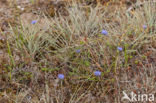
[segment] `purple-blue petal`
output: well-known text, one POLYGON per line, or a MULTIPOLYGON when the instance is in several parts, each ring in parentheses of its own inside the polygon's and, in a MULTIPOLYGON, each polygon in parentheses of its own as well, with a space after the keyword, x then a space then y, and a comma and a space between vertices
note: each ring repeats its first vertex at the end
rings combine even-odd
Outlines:
POLYGON ((143 29, 146 29, 147 27, 147 25, 143 25, 143 29))
POLYGON ((80 53, 80 49, 79 49, 75 51, 77 52, 75 53, 80 53))
POLYGON ((101 72, 99 71, 94 71, 94 75, 96 76, 100 76, 101 74, 101 72))
POLYGON ((108 32, 106 30, 102 30, 101 34, 102 33, 104 35, 108 35, 108 32))
POLYGON ((38 21, 35 20, 31 21, 31 24, 36 24, 37 22, 38 21))
POLYGON ((118 50, 121 51, 124 49, 121 47, 117 47, 118 50))
POLYGON ((64 79, 64 75, 62 74, 58 74, 58 78, 60 79, 64 79))

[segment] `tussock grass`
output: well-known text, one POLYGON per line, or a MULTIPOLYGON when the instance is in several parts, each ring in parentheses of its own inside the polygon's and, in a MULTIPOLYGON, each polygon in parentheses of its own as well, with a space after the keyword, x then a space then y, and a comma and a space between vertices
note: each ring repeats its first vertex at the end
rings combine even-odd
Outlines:
POLYGON ((66 8, 69 15, 65 16, 59 15, 58 17, 50 18, 46 17, 40 18, 36 24, 25 25, 22 23, 16 27, 11 27, 11 31, 8 37, 8 52, 13 62, 12 58, 21 57, 17 60, 14 60, 14 64, 11 69, 12 76, 10 76, 14 82, 20 83, 27 86, 20 90, 16 95, 16 97, 21 97, 20 100, 6 94, 8 99, 11 101, 20 102, 24 101, 29 103, 34 102, 43 103, 87 103, 94 102, 92 103, 104 102, 111 103, 109 102, 119 103, 121 102, 122 92, 123 90, 132 91, 137 91, 155 93, 156 91, 154 79, 155 77, 155 69, 156 33, 156 6, 155 2, 151 2, 145 1, 142 6, 132 11, 126 11, 125 8, 118 8, 117 9, 108 13, 109 7, 86 7, 73 3, 71 8, 66 8), (58 72, 65 75, 65 79, 60 81, 57 77, 58 72), (101 71, 101 76, 95 76, 93 72, 97 70, 101 71), (104 35, 101 33, 103 29, 107 31, 109 35, 104 35), (44 19, 44 24, 39 23, 44 19), (121 51, 116 48, 122 47, 121 51), (143 28, 144 24, 148 28, 143 28), (47 25, 45 27, 40 25, 47 25), (18 73, 21 75, 14 75, 18 73))

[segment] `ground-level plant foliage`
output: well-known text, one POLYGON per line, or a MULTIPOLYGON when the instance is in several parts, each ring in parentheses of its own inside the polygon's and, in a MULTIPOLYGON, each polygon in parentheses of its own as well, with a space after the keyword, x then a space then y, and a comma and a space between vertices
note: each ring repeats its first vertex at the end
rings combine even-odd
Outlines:
MULTIPOLYGON (((84 6, 76 3, 70 4, 71 6, 66 8, 68 16, 59 15, 55 17, 50 18, 45 15, 29 23, 24 23, 22 19, 18 18, 19 25, 14 26, 10 25, 9 31, 7 34, 1 31, 1 34, 5 37, 4 41, 0 39, 0 57, 0 100, 4 103, 123 103, 120 98, 123 96, 122 91, 132 92, 131 91, 156 94, 156 75, 155 77, 156 69, 156 14, 156 3, 153 1, 146 1, 141 4, 143 5, 138 6, 133 10, 127 11, 125 7, 103 6, 91 7, 93 6, 84 6), (58 78, 58 74, 63 74, 65 78, 58 78), (99 75, 95 74, 95 71, 100 71, 99 75)), ((125 103, 129 103, 126 100, 125 103)))

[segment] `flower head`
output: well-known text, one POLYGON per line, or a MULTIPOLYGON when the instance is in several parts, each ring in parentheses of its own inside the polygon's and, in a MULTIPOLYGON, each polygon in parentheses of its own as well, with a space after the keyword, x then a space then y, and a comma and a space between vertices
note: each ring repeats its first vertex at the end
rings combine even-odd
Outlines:
POLYGON ((94 71, 94 75, 96 76, 100 76, 101 74, 101 72, 99 71, 94 71))
POLYGON ((38 21, 35 20, 31 21, 31 24, 36 24, 37 22, 38 21))
POLYGON ((121 51, 124 49, 121 47, 117 47, 118 50, 121 51))
POLYGON ((101 34, 102 33, 104 35, 108 35, 108 32, 106 30, 102 30, 101 34))
POLYGON ((75 53, 80 53, 80 49, 79 49, 75 51, 77 52, 75 53))
POLYGON ((143 29, 146 29, 147 27, 147 25, 143 25, 143 29))
POLYGON ((60 79, 64 79, 64 75, 62 74, 58 74, 58 78, 60 79))

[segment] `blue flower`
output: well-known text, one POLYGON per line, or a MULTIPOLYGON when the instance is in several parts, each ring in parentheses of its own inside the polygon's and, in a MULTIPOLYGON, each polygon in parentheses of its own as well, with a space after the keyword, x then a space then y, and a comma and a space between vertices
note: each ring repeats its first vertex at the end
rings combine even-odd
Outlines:
POLYGON ((108 32, 106 30, 102 30, 101 34, 102 33, 104 35, 108 35, 108 32))
POLYGON ((118 50, 121 51, 124 49, 121 47, 117 47, 118 50))
POLYGON ((148 27, 145 25, 143 25, 143 29, 146 29, 148 27))
POLYGON ((58 78, 60 79, 64 79, 64 75, 62 74, 58 74, 58 78))
POLYGON ((96 76, 100 76, 101 74, 101 72, 99 71, 94 71, 94 75, 96 76))
POLYGON ((80 49, 79 49, 75 51, 77 52, 75 53, 80 53, 80 49))
POLYGON ((37 20, 33 20, 32 22, 31 20, 31 24, 36 24, 37 22, 37 20))

